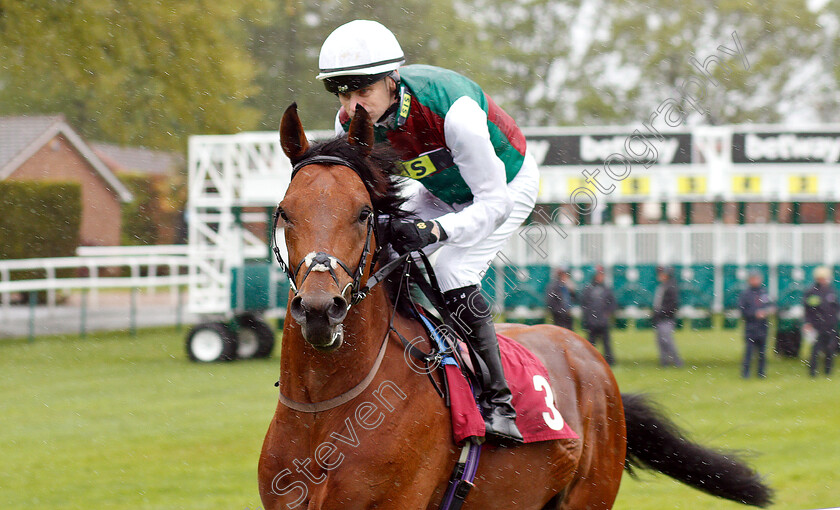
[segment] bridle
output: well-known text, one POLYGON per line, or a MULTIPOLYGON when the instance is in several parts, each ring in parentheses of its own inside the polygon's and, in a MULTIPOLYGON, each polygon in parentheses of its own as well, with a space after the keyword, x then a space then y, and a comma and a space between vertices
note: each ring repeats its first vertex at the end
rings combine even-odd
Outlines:
MULTIPOLYGON (((340 286, 335 269, 340 266, 352 279, 341 291, 342 298, 349 292, 347 309, 357 304, 365 298, 373 286, 386 277, 406 260, 407 254, 390 262, 370 277, 364 286, 360 285, 370 256, 371 272, 377 259, 382 245, 381 236, 377 231, 379 216, 375 210, 371 211, 366 220, 366 234, 364 246, 355 270, 351 270, 348 265, 336 257, 325 252, 313 252, 308 254, 295 265, 294 270, 283 258, 277 245, 276 232, 281 210, 278 204, 273 216, 273 226, 271 230, 271 241, 272 250, 280 266, 289 280, 291 289, 296 297, 299 292, 297 278, 305 262, 308 266, 300 282, 300 287, 312 271, 329 272, 337 286, 340 286), (371 257, 371 240, 376 237, 377 247, 371 257)), ((361 176, 359 169, 350 161, 341 157, 325 155, 316 155, 300 161, 293 166, 290 183, 302 167, 317 164, 341 165, 352 169, 361 176)))
MULTIPOLYGON (((371 258, 371 272, 378 257, 381 246, 381 237, 377 232, 379 217, 374 209, 367 219, 367 229, 365 242, 356 270, 351 270, 348 265, 339 259, 325 252, 313 252, 304 257, 293 269, 284 260, 277 245, 276 230, 280 215, 279 206, 275 209, 270 241, 272 250, 281 268, 289 279, 291 288, 296 297, 300 291, 296 281, 304 263, 309 264, 301 281, 301 285, 312 271, 329 272, 337 286, 340 286, 335 270, 336 266, 341 267, 353 280, 341 290, 342 297, 350 290, 347 309, 363 300, 374 286, 396 270, 403 267, 409 257, 409 253, 400 256, 391 261, 369 277, 364 286, 360 284, 371 253, 371 240, 375 235, 378 245, 371 258)), ((388 331, 382 341, 376 360, 364 379, 351 389, 336 397, 321 402, 307 403, 294 401, 284 395, 280 390, 279 401, 287 407, 300 412, 315 413, 332 409, 352 400, 362 393, 371 383, 382 363, 391 331, 396 331, 393 327, 395 308, 390 321, 388 331)), ((350 161, 335 156, 317 155, 294 164, 290 182, 301 168, 309 165, 322 163, 346 166, 361 174, 350 161)), ((405 343, 401 334, 400 339, 405 343)), ((279 380, 275 385, 279 387, 279 380)))
MULTIPOLYGON (((355 270, 351 270, 348 265, 336 257, 324 252, 313 252, 308 254, 292 268, 282 257, 277 243, 276 232, 281 210, 279 206, 275 209, 270 241, 272 250, 280 266, 290 281, 290 286, 296 297, 299 293, 299 287, 296 282, 305 262, 308 266, 300 282, 300 287, 312 271, 329 272, 337 286, 340 286, 335 269, 340 266, 353 280, 341 290, 342 297, 350 290, 347 310, 362 301, 368 294, 372 288, 397 270, 405 267, 412 252, 408 252, 391 260, 368 278, 363 286, 361 280, 367 267, 369 256, 372 272, 383 244, 379 224, 385 217, 372 210, 367 219, 365 243, 355 270), (371 257, 371 240, 376 236, 377 246, 371 257)), ((387 330, 374 363, 366 376, 351 389, 331 399, 312 403, 298 402, 286 397, 280 390, 279 397, 280 403, 289 408, 300 412, 315 413, 327 411, 351 401, 368 388, 383 361, 390 334, 395 333, 405 347, 405 352, 420 360, 428 368, 431 364, 439 368, 443 354, 433 347, 431 353, 425 353, 416 347, 393 327, 397 309, 396 305, 391 314, 387 330)), ((290 183, 302 167, 314 164, 342 165, 351 168, 359 175, 362 175, 352 162, 340 157, 324 155, 317 155, 302 160, 294 164, 290 183)), ((423 260, 437 295, 441 295, 428 260, 422 252, 418 252, 418 256, 423 260)), ((428 375, 437 392, 443 397, 445 393, 440 389, 429 371, 428 375)), ((409 277, 407 272, 400 280, 398 295, 409 277)))

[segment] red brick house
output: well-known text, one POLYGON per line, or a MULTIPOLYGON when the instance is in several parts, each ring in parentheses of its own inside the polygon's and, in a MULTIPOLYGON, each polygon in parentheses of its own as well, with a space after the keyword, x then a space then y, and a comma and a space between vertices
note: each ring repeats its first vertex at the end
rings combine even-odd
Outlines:
POLYGON ((109 168, 63 117, 59 116, 28 116, 0 117, 0 180, 23 181, 41 180, 48 181, 67 181, 80 183, 82 192, 82 214, 80 241, 82 245, 120 245, 121 204, 132 200, 132 195, 109 168))

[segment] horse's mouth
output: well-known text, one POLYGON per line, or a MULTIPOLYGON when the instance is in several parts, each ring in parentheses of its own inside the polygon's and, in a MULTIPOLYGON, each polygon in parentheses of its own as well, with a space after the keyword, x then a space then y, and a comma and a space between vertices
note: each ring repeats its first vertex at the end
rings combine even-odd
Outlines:
POLYGON ((303 336, 310 345, 317 350, 323 352, 331 352, 336 350, 343 344, 344 336, 344 325, 340 323, 334 326, 325 328, 317 328, 317 331, 308 331, 304 326, 303 336))

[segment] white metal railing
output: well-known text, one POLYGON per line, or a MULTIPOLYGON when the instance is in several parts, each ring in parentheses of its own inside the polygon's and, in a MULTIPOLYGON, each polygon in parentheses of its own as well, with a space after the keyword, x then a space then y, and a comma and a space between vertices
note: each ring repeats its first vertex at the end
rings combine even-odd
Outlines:
POLYGON ((529 225, 521 228, 518 235, 513 235, 502 251, 505 260, 497 259, 497 263, 523 265, 580 266, 590 264, 616 265, 661 264, 709 264, 717 266, 732 264, 743 266, 750 264, 819 264, 840 265, 840 224, 827 223, 802 225, 780 224, 748 224, 744 225, 710 224, 678 225, 663 224, 628 226, 616 225, 529 225))
MULTIPOLYGON (((135 247, 110 247, 106 249, 99 248, 101 256, 91 256, 6 260, 0 260, 0 310, 5 313, 11 305, 12 294, 47 291, 47 307, 56 307, 56 291, 84 290, 92 292, 94 300, 99 289, 141 288, 154 290, 159 287, 169 287, 174 300, 178 299, 179 286, 188 285, 188 258, 184 255, 144 254, 135 247), (44 276, 39 278, 12 280, 14 273, 33 270, 42 271, 44 276), (63 269, 75 270, 75 275, 68 277, 58 277, 58 271, 63 269), (167 269, 166 274, 162 274, 161 268, 167 269)), ((183 248, 160 247, 148 251, 175 253, 183 248)))
POLYGON ((80 257, 122 256, 153 255, 179 255, 186 256, 189 250, 189 245, 183 244, 178 245, 159 245, 137 246, 81 246, 76 249, 76 255, 80 257))
MULTIPOLYGON (((523 227, 508 243, 494 262, 495 266, 516 265, 584 266, 590 264, 602 264, 609 267, 619 264, 631 266, 643 264, 710 264, 720 273, 725 263, 743 267, 749 264, 790 265, 817 264, 840 265, 840 224, 799 225, 779 224, 753 224, 743 225, 692 225, 648 225, 632 226, 604 225, 570 226, 532 225, 523 227)), ((192 311, 202 313, 230 308, 230 272, 214 265, 224 261, 224 248, 216 246, 155 246, 151 247, 92 247, 79 249, 80 257, 12 260, 0 260, 0 313, 10 306, 12 294, 46 290, 48 307, 55 306, 57 290, 89 290, 95 299, 97 289, 116 288, 148 288, 170 287, 173 297, 181 286, 190 284, 204 294, 199 303, 208 305, 192 311), (27 270, 42 270, 43 278, 12 281, 12 274, 27 270), (77 269, 75 276, 64 278, 56 277, 59 269, 77 269)), ((268 252, 260 240, 254 238, 245 251, 249 256, 262 257, 268 252)), ((718 301, 722 293, 722 275, 716 273, 715 292, 718 301)), ((776 288, 776 273, 771 271, 769 285, 771 290, 776 288)))
POLYGON ((840 224, 827 223, 802 225, 780 224, 749 224, 743 225, 711 224, 677 225, 663 224, 628 226, 616 225, 528 225, 523 227, 512 237, 492 263, 498 271, 505 266, 564 266, 573 268, 573 277, 580 279, 582 274, 575 268, 599 264, 610 268, 616 265, 636 266, 641 265, 710 265, 714 267, 714 310, 721 310, 724 297, 724 265, 738 266, 739 279, 744 279, 747 266, 754 264, 768 266, 768 288, 773 298, 777 298, 779 279, 778 265, 785 264, 800 267, 804 265, 840 266, 840 224))

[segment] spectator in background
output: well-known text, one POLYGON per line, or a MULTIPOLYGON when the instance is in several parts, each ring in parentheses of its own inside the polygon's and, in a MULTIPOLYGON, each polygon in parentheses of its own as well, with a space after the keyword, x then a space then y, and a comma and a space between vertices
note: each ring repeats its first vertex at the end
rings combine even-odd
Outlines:
POLYGON ((571 312, 576 298, 574 286, 567 269, 563 268, 558 268, 555 273, 555 277, 549 284, 546 290, 545 302, 552 316, 553 323, 558 326, 571 330, 573 330, 573 318, 571 312))
POLYGON ((818 356, 822 352, 825 356, 825 374, 829 377, 832 366, 832 358, 837 348, 838 330, 838 312, 840 312, 840 305, 836 291, 832 284, 831 271, 828 267, 822 266, 814 270, 814 284, 803 296, 803 301, 805 312, 805 321, 803 327, 803 331, 806 336, 815 337, 809 364, 809 372, 811 377, 816 377, 818 356))
POLYGON ((679 307, 679 295, 677 286, 674 280, 672 268, 659 266, 657 270, 657 278, 659 282, 655 292, 653 304, 653 326, 656 331, 656 335, 661 366, 683 367, 683 362, 678 353, 674 339, 674 333, 676 325, 676 314, 679 307))
POLYGON ((745 354, 742 369, 742 378, 749 378, 751 361, 755 352, 758 359, 757 375, 760 379, 766 377, 766 343, 768 332, 768 317, 773 311, 773 306, 766 288, 763 284, 763 277, 759 271, 751 271, 748 277, 748 287, 740 295, 738 304, 745 323, 745 354))
POLYGON ((599 338, 603 343, 604 349, 603 356, 610 366, 616 363, 612 351, 610 333, 610 322, 616 306, 615 298, 612 291, 605 284, 605 274, 603 266, 598 266, 591 282, 583 291, 581 301, 583 327, 588 333, 588 339, 594 346, 599 338))

